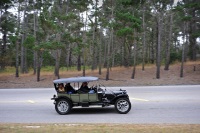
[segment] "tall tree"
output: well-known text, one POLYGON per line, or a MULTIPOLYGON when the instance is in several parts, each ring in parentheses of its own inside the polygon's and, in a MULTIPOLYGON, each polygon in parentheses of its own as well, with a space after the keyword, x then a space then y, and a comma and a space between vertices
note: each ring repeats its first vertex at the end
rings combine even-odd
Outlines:
POLYGON ((16 37, 17 35, 16 48, 16 60, 15 58, 16 64, 16 71, 15 76, 18 77, 19 77, 19 52, 20 38, 20 9, 21 5, 19 1, 18 4, 18 6, 17 11, 18 9, 17 20, 18 18, 17 23, 17 32, 16 37))
POLYGON ((25 0, 23 3, 24 5, 23 20, 22 24, 22 28, 20 29, 22 29, 21 33, 22 31, 21 42, 21 55, 20 62, 21 60, 20 69, 21 73, 27 73, 27 60, 26 49, 23 45, 25 40, 26 34, 25 30, 26 32, 27 18, 28 20, 27 15, 27 8, 29 0, 25 0))
MULTIPOLYGON (((185 44, 184 44, 184 41, 182 45, 182 58, 181 58, 181 69, 180 69, 180 77, 183 77, 184 57, 185 56, 185 53, 184 53, 185 52, 185 44)), ((185 36, 186 36, 186 27, 185 26, 183 27, 183 37, 182 38, 183 40, 185 40, 185 36)), ((186 23, 186 22, 183 22, 186 23)), ((184 25, 185 25, 185 24, 184 25)))
POLYGON ((189 46, 190 59, 195 61, 196 59, 197 50, 196 45, 196 38, 200 36, 199 28, 196 26, 199 25, 199 15, 200 5, 200 1, 196 0, 183 0, 184 4, 185 3, 183 7, 187 9, 188 10, 188 14, 190 18, 191 18, 189 24, 190 22, 189 26, 190 24, 189 31, 189 36, 190 48, 189 46))
POLYGON ((134 58, 133 69, 131 79, 135 79, 136 69, 136 67, 137 63, 136 65, 137 61, 136 58, 137 60, 137 33, 136 31, 134 35, 135 37, 133 43, 134 43, 133 48, 134 58))
MULTIPOLYGON (((38 10, 39 2, 35 1, 37 2, 33 2, 33 19, 34 17, 33 22, 34 25, 33 26, 33 34, 35 39, 37 37, 38 25, 38 10)), ((37 51, 34 51, 33 62, 33 66, 34 72, 32 73, 36 74, 37 70, 37 58, 38 60, 37 55, 37 51)), ((37 41, 36 40, 35 45, 37 45, 37 41)))
POLYGON ((156 66, 157 66, 156 73, 156 78, 159 79, 160 77, 160 72, 161 58, 161 54, 160 56, 161 52, 161 40, 162 26, 162 16, 163 18, 162 13, 159 13, 157 17, 157 51, 156 66))
POLYGON ((141 24, 141 22, 138 11, 136 9, 137 7, 141 7, 141 6, 143 3, 144 2, 139 0, 137 1, 130 0, 128 1, 118 1, 122 4, 121 9, 117 14, 117 19, 121 21, 122 22, 121 25, 117 24, 117 27, 121 28, 117 31, 117 35, 125 37, 124 38, 124 47, 126 48, 127 54, 126 61, 127 59, 127 65, 129 66, 130 59, 131 55, 131 48, 134 47, 134 64, 132 76, 131 78, 135 78, 135 74, 136 62, 136 57, 137 45, 136 47, 137 32, 141 31, 140 30, 141 24))
POLYGON ((156 60, 156 78, 159 79, 160 79, 160 73, 161 59, 162 61, 161 54, 162 38, 162 36, 163 30, 162 32, 163 26, 163 20, 165 12, 169 4, 173 3, 173 1, 157 0, 153 0, 152 2, 153 8, 152 10, 155 16, 157 25, 157 45, 156 60))
POLYGON ((2 34, 2 45, 0 47, 1 51, 0 56, 0 69, 4 70, 6 65, 6 61, 8 57, 6 56, 7 54, 7 43, 9 42, 8 39, 8 34, 14 31, 14 25, 12 21, 13 17, 13 15, 7 10, 12 7, 12 2, 9 0, 3 0, 1 1, 0 2, 0 30, 2 34))
POLYGON ((93 70, 97 68, 97 42, 98 44, 97 40, 98 24, 98 14, 99 10, 98 6, 99 0, 94 0, 92 4, 94 10, 91 10, 91 14, 92 13, 89 18, 89 19, 91 23, 92 33, 93 31, 92 38, 92 42, 91 46, 92 50, 92 60, 91 69, 93 70))
POLYGON ((169 30, 168 38, 166 44, 166 53, 165 51, 166 55, 165 66, 164 70, 169 70, 170 58, 170 52, 171 54, 170 50, 172 43, 172 34, 173 20, 173 14, 171 11, 170 15, 170 19, 169 30))
MULTIPOLYGON (((107 53, 107 60, 106 65, 107 63, 106 76, 106 80, 109 80, 110 72, 109 72, 111 55, 110 52, 111 54, 110 48, 111 50, 111 46, 113 43, 113 28, 111 25, 110 29, 111 27, 110 32, 111 32, 110 35, 108 44, 107 53)), ((111 20, 115 19, 113 18, 114 16, 114 6, 112 6, 111 11, 111 20)))
POLYGON ((146 29, 145 20, 145 5, 143 5, 142 16, 142 20, 143 34, 143 39, 142 37, 143 42, 142 40, 143 45, 142 54, 143 52, 142 59, 142 70, 144 71, 145 68, 144 68, 146 56, 146 31, 145 27, 146 29))

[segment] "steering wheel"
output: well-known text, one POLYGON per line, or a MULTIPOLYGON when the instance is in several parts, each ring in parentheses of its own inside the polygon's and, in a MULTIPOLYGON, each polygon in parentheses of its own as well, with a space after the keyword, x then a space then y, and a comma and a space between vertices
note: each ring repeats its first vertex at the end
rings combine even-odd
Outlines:
POLYGON ((91 89, 95 91, 96 93, 97 91, 97 86, 92 86, 91 89))

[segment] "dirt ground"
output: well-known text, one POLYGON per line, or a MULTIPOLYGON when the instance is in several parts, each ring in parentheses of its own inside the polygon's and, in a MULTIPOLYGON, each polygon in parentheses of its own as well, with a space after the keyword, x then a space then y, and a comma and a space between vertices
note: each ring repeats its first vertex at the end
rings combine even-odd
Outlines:
MULTIPOLYGON (((106 81, 105 79, 106 75, 106 70, 104 69, 102 70, 102 74, 100 75, 98 74, 98 70, 93 71, 89 70, 86 71, 86 76, 97 76, 100 78, 100 82, 106 86, 147 86, 168 85, 200 85, 200 61, 195 61, 197 62, 188 62, 184 64, 184 73, 183 78, 180 78, 180 63, 176 63, 176 64, 170 66, 170 70, 166 71, 164 70, 164 66, 161 67, 160 72, 160 79, 156 79, 156 67, 155 65, 151 65, 145 66, 145 70, 143 72, 141 66, 137 66, 136 70, 135 79, 131 79, 132 71, 132 67, 127 68, 123 67, 120 67, 112 68, 110 72, 110 80, 106 81), (194 72, 194 65, 196 70, 194 72)), ((16 78, 14 74, 2 73, 0 73, 0 88, 52 88, 53 86, 53 80, 57 79, 58 78, 53 75, 53 72, 42 72, 41 75, 41 81, 39 82, 36 81, 36 75, 33 75, 31 71, 29 74, 20 74, 20 77, 16 78)), ((74 76, 82 76, 82 72, 72 71, 61 71, 60 73, 60 77, 62 78, 66 78, 74 76)))

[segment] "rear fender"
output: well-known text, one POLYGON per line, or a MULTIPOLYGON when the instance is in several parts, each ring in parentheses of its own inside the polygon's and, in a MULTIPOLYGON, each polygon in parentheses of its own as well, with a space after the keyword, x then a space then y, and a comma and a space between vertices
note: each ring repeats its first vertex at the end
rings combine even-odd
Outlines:
POLYGON ((70 101, 72 105, 72 103, 71 99, 70 99, 67 97, 61 96, 57 98, 55 98, 55 100, 56 102, 61 99, 64 99, 70 101))

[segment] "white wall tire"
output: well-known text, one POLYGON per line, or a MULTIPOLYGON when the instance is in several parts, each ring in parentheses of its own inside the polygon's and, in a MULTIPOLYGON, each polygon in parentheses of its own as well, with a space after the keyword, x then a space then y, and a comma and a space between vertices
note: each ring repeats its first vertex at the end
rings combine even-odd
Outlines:
POLYGON ((56 100, 55 108, 58 114, 62 115, 66 115, 66 114, 70 113, 72 106, 70 101, 65 99, 61 99, 57 101, 56 100))
POLYGON ((118 98, 120 99, 116 100, 115 104, 115 108, 117 112, 121 114, 125 114, 129 112, 131 108, 131 104, 129 100, 126 98, 118 98))

